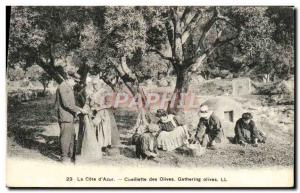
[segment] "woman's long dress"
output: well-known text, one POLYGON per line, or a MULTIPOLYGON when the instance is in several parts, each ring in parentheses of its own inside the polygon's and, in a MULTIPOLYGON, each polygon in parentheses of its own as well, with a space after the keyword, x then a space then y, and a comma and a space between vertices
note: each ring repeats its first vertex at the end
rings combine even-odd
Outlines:
POLYGON ((96 128, 93 122, 92 109, 91 100, 92 94, 90 91, 86 96, 86 100, 84 105, 83 108, 84 109, 88 112, 89 112, 89 115, 81 115, 78 134, 78 138, 76 148, 77 155, 76 156, 76 162, 92 162, 98 160, 102 158, 102 153, 101 148, 102 148, 99 144, 98 139, 96 133, 96 128))
POLYGON ((113 147, 117 147, 120 146, 120 134, 118 129, 117 124, 115 120, 115 117, 113 113, 112 109, 107 109, 108 114, 110 119, 111 129, 111 144, 113 147))
POLYGON ((76 162, 90 162, 99 160, 102 157, 101 146, 99 146, 99 144, 97 140, 95 127, 94 126, 89 116, 87 115, 85 115, 83 121, 83 134, 81 146, 81 150, 80 154, 76 156, 76 162))
POLYGON ((107 109, 102 109, 98 111, 95 118, 97 121, 98 122, 94 122, 96 130, 96 135, 98 140, 99 146, 104 147, 109 146, 112 144, 111 139, 111 131, 110 124, 111 126, 110 119, 107 109))
POLYGON ((106 99, 103 100, 102 98, 105 94, 105 93, 102 89, 94 94, 91 102, 96 110, 97 112, 93 121, 96 128, 96 135, 98 140, 99 146, 104 147, 111 146, 118 147, 120 144, 120 137, 116 122, 111 107, 106 99))
POLYGON ((186 126, 180 126, 177 122, 173 115, 168 115, 168 119, 165 121, 160 120, 158 124, 160 125, 161 131, 158 136, 157 138, 158 148, 167 151, 171 151, 186 144, 188 139, 188 134, 186 126))

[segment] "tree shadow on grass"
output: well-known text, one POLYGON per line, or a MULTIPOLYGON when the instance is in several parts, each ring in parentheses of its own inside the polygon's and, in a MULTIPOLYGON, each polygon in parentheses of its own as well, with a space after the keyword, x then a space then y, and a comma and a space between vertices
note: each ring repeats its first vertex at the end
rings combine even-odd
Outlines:
POLYGON ((9 133, 10 137, 12 134, 14 138, 14 141, 22 147, 25 148, 38 151, 43 155, 55 161, 59 161, 60 159, 60 154, 59 137, 57 136, 49 136, 42 134, 45 130, 44 128, 38 126, 36 127, 29 128, 24 127, 12 128, 9 133))
MULTIPOLYGON (((7 123, 8 127, 7 136, 17 143, 20 146, 31 150, 35 150, 39 152, 43 155, 55 161, 59 161, 60 149, 59 137, 53 133, 53 135, 51 129, 56 129, 55 127, 49 128, 50 132, 49 136, 44 134, 46 130, 49 132, 47 127, 51 126, 54 123, 56 123, 56 111, 54 107, 54 96, 49 96, 32 101, 23 103, 14 103, 8 100, 7 119, 7 123)), ((14 151, 14 150, 9 148, 9 151, 14 151)), ((28 157, 32 155, 28 155, 28 157)))

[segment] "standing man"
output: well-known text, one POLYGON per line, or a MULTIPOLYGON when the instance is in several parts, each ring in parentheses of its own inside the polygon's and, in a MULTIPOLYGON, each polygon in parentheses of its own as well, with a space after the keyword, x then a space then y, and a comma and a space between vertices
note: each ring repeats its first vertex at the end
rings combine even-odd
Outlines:
POLYGON ((221 121, 220 120, 213 111, 209 110, 208 106, 203 104, 200 108, 200 119, 197 127, 197 131, 195 137, 200 143, 204 147, 211 148, 209 149, 215 150, 216 148, 217 143, 221 143, 224 139, 224 133, 222 129, 221 121))
POLYGON ((80 81, 80 76, 76 73, 69 70, 67 79, 62 82, 58 87, 56 93, 56 101, 58 109, 58 121, 60 128, 60 142, 61 150, 62 156, 61 154, 61 159, 63 163, 71 163, 74 151, 75 136, 74 119, 79 113, 86 114, 85 110, 75 105, 75 100, 73 88, 76 83, 75 81, 80 81))

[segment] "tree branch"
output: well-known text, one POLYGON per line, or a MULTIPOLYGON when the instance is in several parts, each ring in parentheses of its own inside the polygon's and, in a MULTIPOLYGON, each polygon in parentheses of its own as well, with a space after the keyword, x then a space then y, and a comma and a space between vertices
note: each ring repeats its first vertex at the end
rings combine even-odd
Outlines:
POLYGON ((188 31, 194 28, 199 21, 199 20, 201 17, 200 13, 198 12, 197 11, 189 23, 185 25, 185 28, 182 33, 183 34, 188 31))
POLYGON ((137 81, 137 77, 136 76, 128 66, 126 62, 126 58, 124 55, 121 59, 121 63, 119 64, 115 61, 110 58, 108 58, 109 60, 115 68, 117 71, 119 76, 125 81, 129 82, 133 82, 137 81), (124 78, 125 76, 126 80, 124 78))
POLYGON ((170 10, 170 17, 173 24, 173 38, 172 42, 173 46, 172 51, 173 55, 176 56, 176 39, 178 35, 178 28, 179 26, 177 25, 178 17, 176 12, 177 8, 175 7, 171 7, 170 10))
POLYGON ((60 84, 64 79, 60 74, 54 67, 55 66, 50 65, 45 63, 42 59, 38 58, 36 62, 37 64, 38 65, 52 78, 58 83, 60 84))
POLYGON ((183 13, 181 19, 180 17, 181 22, 185 23, 186 25, 188 17, 188 16, 192 9, 192 7, 186 7, 183 13))
POLYGON ((204 59, 211 55, 215 50, 216 48, 220 47, 225 44, 237 38, 239 34, 240 33, 235 33, 237 34, 233 36, 224 40, 220 40, 220 38, 217 38, 211 47, 206 49, 205 52, 194 60, 194 63, 191 63, 189 67, 189 70, 190 68, 192 72, 195 72, 202 63, 203 63, 204 59))
POLYGON ((222 20, 228 23, 234 27, 234 26, 231 21, 231 19, 227 17, 220 14, 220 12, 219 7, 215 7, 213 16, 212 17, 205 25, 203 28, 203 32, 199 40, 197 45, 197 49, 203 50, 203 42, 205 39, 212 26, 214 25, 217 20, 222 20))
POLYGON ((99 45, 101 45, 107 42, 108 40, 109 42, 109 37, 115 32, 119 29, 120 29, 120 26, 117 26, 107 32, 106 34, 99 43, 99 45))
POLYGON ((201 14, 198 12, 196 13, 195 14, 191 20, 188 24, 186 24, 185 28, 182 33, 181 35, 182 37, 182 44, 184 44, 190 35, 192 31, 193 32, 199 22, 201 18, 201 14))
POLYGON ((226 16, 221 15, 219 8, 220 7, 216 7, 217 15, 217 20, 222 20, 228 23, 234 27, 235 27, 233 23, 232 23, 230 18, 226 16))
POLYGON ((150 49, 146 51, 149 52, 153 52, 159 55, 161 58, 172 62, 173 58, 172 60, 172 57, 168 57, 166 56, 156 49, 150 49))
POLYGON ((167 35, 170 45, 173 55, 174 54, 173 52, 175 47, 174 44, 174 38, 175 40, 174 34, 174 29, 175 31, 174 24, 172 28, 172 24, 171 22, 167 20, 165 23, 165 26, 167 31, 167 35))
POLYGON ((198 50, 200 47, 200 50, 203 49, 203 42, 207 35, 209 31, 214 24, 216 22, 218 13, 217 8, 215 8, 214 11, 214 13, 211 19, 207 21, 208 22, 204 25, 202 34, 201 35, 196 47, 198 50))
POLYGON ((212 47, 212 50, 208 51, 207 52, 209 56, 216 48, 221 46, 237 38, 239 34, 237 32, 237 34, 233 36, 222 41, 221 42, 220 38, 217 38, 212 47))

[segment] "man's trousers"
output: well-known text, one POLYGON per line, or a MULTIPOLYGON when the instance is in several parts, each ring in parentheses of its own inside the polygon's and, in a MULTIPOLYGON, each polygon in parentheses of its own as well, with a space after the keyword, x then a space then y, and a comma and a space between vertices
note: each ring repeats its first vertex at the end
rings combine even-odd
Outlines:
POLYGON ((63 122, 59 124, 60 126, 60 137, 61 155, 61 160, 64 162, 69 162, 73 158, 75 138, 75 134, 74 123, 72 122, 63 122))

